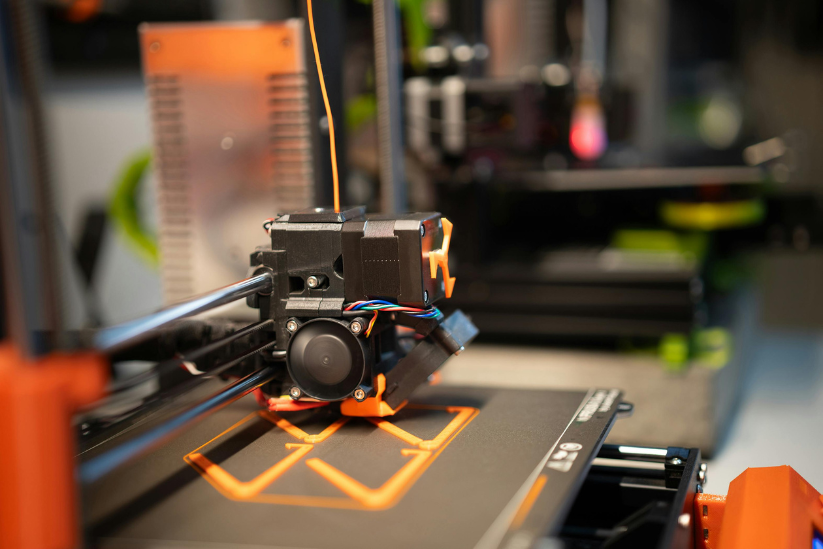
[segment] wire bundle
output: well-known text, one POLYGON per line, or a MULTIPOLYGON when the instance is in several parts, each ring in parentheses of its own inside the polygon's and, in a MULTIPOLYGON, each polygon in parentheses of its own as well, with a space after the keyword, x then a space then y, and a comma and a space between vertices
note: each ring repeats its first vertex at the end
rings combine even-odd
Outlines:
POLYGON ((369 300, 367 301, 359 301, 348 304, 345 308, 346 311, 373 311, 374 315, 370 322, 366 332, 366 337, 369 337, 376 320, 379 312, 401 312, 417 318, 436 318, 443 314, 435 307, 425 309, 403 306, 383 300, 369 300))
POLYGON ((442 314, 435 306, 429 309, 424 309, 413 307, 403 306, 383 300, 370 300, 366 301, 359 301, 348 304, 345 308, 346 311, 356 311, 361 310, 370 311, 393 312, 402 312, 411 316, 419 318, 435 318, 442 314))
POLYGON ((263 227, 267 234, 271 235, 271 227, 275 220, 274 218, 267 218, 263 224, 263 227))

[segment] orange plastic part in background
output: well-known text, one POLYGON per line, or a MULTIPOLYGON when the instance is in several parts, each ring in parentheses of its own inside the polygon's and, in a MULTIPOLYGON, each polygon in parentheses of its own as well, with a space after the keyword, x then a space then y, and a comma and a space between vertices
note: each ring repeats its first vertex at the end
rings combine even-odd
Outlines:
POLYGON ((74 440, 71 427, 72 414, 83 406, 89 405, 103 396, 108 377, 108 366, 104 357, 90 353, 74 354, 54 354, 35 360, 27 360, 11 345, 0 343, 0 493, 0 546, 4 549, 73 549, 79 545, 78 534, 79 528, 78 499, 75 481, 74 440))
POLYGON ((812 548, 814 531, 823 532, 823 500, 818 492, 789 466, 762 468, 749 468, 731 483, 724 503, 721 496, 698 495, 695 500, 696 547, 708 549, 779 549, 812 548), (704 539, 704 528, 708 529, 708 540, 704 539), (708 516, 702 516, 705 504, 708 516))

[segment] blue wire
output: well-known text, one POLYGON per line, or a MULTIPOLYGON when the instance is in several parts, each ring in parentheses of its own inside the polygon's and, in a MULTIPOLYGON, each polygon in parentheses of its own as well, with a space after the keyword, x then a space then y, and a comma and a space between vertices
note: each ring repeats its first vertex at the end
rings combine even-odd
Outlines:
MULTIPOLYGON (((383 305, 398 306, 398 304, 382 300, 369 300, 357 305, 350 310, 362 310, 363 307, 374 305, 383 305)), ((400 311, 414 317, 421 318, 435 318, 441 314, 437 308, 432 308, 434 310, 416 313, 405 311, 400 311)))

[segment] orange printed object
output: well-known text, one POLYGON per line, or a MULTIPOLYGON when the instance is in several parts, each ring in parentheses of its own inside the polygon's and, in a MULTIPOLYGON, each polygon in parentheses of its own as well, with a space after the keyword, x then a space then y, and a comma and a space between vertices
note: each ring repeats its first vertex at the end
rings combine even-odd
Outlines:
POLYGON ((323 461, 319 459, 310 459, 305 463, 324 478, 349 496, 370 509, 379 509, 388 507, 421 469, 432 454, 428 451, 409 449, 402 449, 401 455, 414 457, 407 463, 385 483, 380 488, 373 490, 323 461))
POLYGON ((823 533, 823 501, 820 494, 794 470, 787 466, 763 468, 749 468, 731 483, 726 498, 704 495, 696 496, 694 506, 697 547, 709 549, 779 549, 812 548, 815 531, 823 533))
POLYGON ((36 360, 25 359, 12 345, 0 344, 0 437, 6 449, 0 453, 0 469, 6 473, 0 484, 0 547, 11 549, 72 549, 78 546, 79 517, 76 506, 77 500, 74 463, 75 452, 71 418, 78 409, 94 402, 103 396, 108 378, 108 367, 104 357, 93 354, 55 354, 36 360))
POLYGON ((274 482, 285 472, 304 457, 314 446, 310 444, 289 443, 284 446, 289 450, 296 449, 296 450, 267 470, 250 481, 243 483, 199 453, 192 453, 187 456, 188 460, 206 474, 210 476, 223 487, 224 491, 230 494, 234 499, 247 500, 257 495, 274 482))
POLYGON ((260 411, 259 415, 270 421, 289 434, 302 441, 313 444, 323 442, 349 421, 349 418, 345 417, 337 420, 319 434, 311 435, 291 423, 285 419, 272 412, 267 412, 260 411))
POLYGON ((409 406, 457 414, 433 440, 426 441, 384 420, 369 420, 403 441, 419 448, 401 448, 401 455, 412 458, 406 463, 379 488, 372 489, 320 459, 316 458, 306 460, 304 464, 348 497, 334 497, 265 493, 265 489, 293 467, 302 467, 300 462, 316 445, 325 441, 352 420, 344 416, 316 435, 310 435, 287 420, 271 412, 261 411, 250 414, 232 426, 185 456, 184 461, 194 468, 221 493, 231 499, 262 503, 368 510, 385 509, 394 505, 462 430, 479 413, 478 409, 467 407, 420 406, 409 406), (212 462, 201 453, 202 449, 256 417, 264 418, 302 442, 286 444, 286 448, 296 450, 249 482, 242 482, 218 465, 212 462), (432 449, 421 449, 424 445, 432 449))
MULTIPOLYGON (((425 450, 434 450, 438 448, 462 425, 475 413, 476 409, 469 407, 448 407, 446 410, 450 413, 457 413, 456 417, 452 419, 448 425, 432 440, 423 440, 387 421, 379 418, 366 418, 371 422, 378 427, 402 440, 419 448, 425 450)), ((415 408, 422 408, 422 406, 415 406, 415 408)))
POLYGON ((449 276, 448 255, 453 225, 449 220, 444 217, 441 218, 443 230, 443 242, 441 248, 437 250, 433 250, 429 252, 429 258, 431 273, 431 278, 436 278, 438 265, 442 268, 446 299, 451 297, 456 278, 449 276))
POLYGON ((423 441, 422 439, 396 426, 391 422, 378 418, 365 418, 379 428, 387 432, 405 442, 416 447, 420 445, 423 441))
POLYGON ((362 402, 359 402, 352 398, 343 401, 340 408, 341 412, 344 416, 359 417, 381 417, 392 416, 406 405, 406 401, 402 402, 398 407, 393 409, 381 399, 385 389, 386 382, 384 374, 378 374, 375 379, 376 381, 376 395, 367 399, 362 402))

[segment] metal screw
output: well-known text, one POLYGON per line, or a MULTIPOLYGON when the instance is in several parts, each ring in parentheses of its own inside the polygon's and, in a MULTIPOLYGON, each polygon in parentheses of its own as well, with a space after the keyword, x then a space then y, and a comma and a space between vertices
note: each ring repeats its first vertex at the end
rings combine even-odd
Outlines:
POLYGON ((424 290, 423 299, 424 303, 427 303, 429 298, 429 296, 428 292, 424 290))
POLYGON ((319 284, 318 278, 317 277, 312 275, 307 278, 307 284, 309 288, 316 288, 319 284))
POLYGON ((696 492, 702 494, 703 492, 703 488, 702 484, 699 484, 699 482, 696 486, 696 492))
POLYGON ((707 479, 707 473, 708 465, 705 463, 701 463, 699 469, 697 476, 698 476, 698 479, 701 483, 705 483, 707 479))
POLYGON ((682 513, 678 518, 678 522, 679 526, 685 529, 689 527, 691 522, 691 516, 687 513, 682 513))
POLYGON ((302 396, 302 392, 300 388, 296 386, 292 386, 289 391, 289 393, 290 397, 294 400, 298 400, 302 396))
POLYGON ((671 459, 670 462, 673 465, 681 465, 683 460, 677 457, 675 457, 671 459))
POLYGON ((286 324, 286 329, 290 332, 294 332, 297 330, 298 326, 297 322, 294 320, 289 320, 286 324))
POLYGON ((359 402, 362 402, 366 397, 366 393, 362 388, 358 388, 354 391, 353 395, 355 399, 359 402))
POLYGON ((425 226, 421 224, 420 229, 420 235, 421 237, 425 236, 426 230, 425 231, 425 226))
POLYGON ((354 320, 356 321, 351 322, 350 327, 351 332, 355 334, 357 334, 361 333, 363 329, 363 325, 360 321, 354 320))

